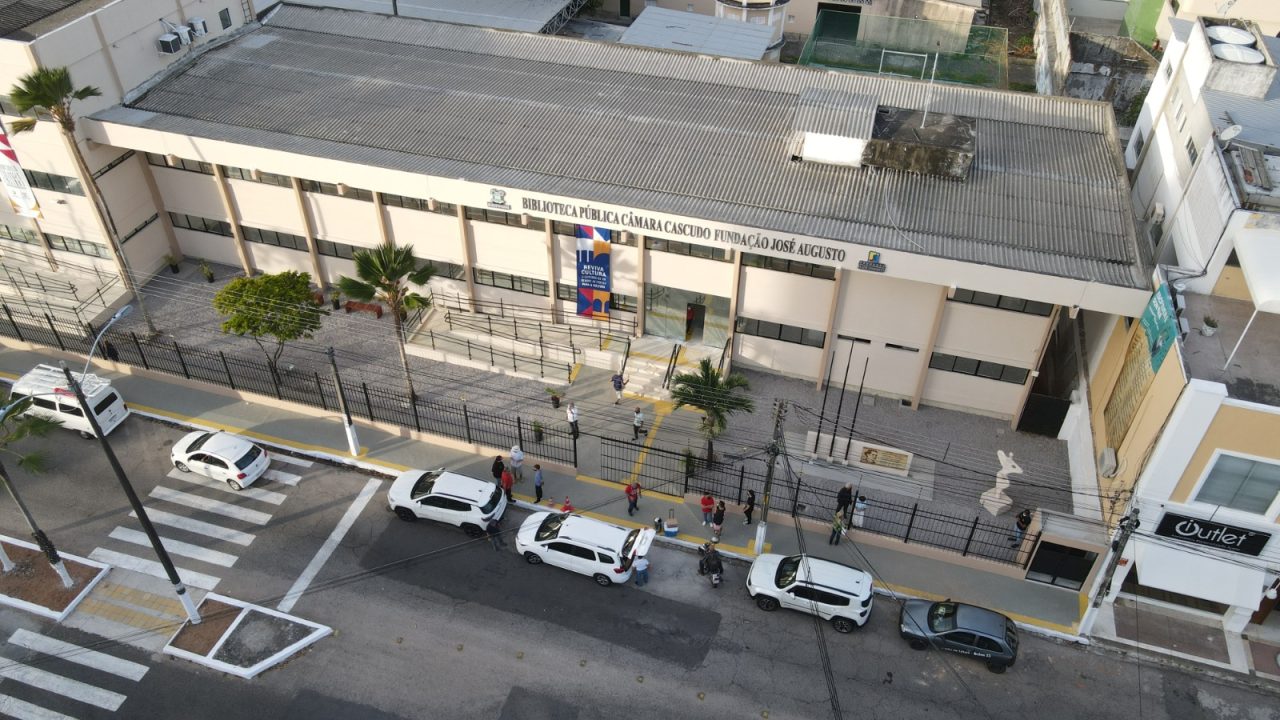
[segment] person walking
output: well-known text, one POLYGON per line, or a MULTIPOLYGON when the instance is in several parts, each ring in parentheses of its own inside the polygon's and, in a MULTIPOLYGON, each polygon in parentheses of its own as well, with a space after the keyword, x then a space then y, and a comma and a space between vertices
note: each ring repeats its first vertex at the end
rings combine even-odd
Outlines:
POLYGON ((514 484, 514 476, 510 470, 504 468, 501 474, 500 483, 508 503, 512 503, 513 501, 512 489, 514 484))
POLYGON ((510 465, 514 478, 516 482, 522 482, 522 468, 525 456, 519 445, 512 445, 510 457, 510 465))
POLYGON ((543 497, 543 474, 540 464, 535 464, 533 478, 535 493, 535 504, 540 503, 543 497))
POLYGON ((505 468, 505 464, 501 455, 497 455, 491 467, 491 473, 495 481, 496 482, 501 480, 502 473, 505 468))
POLYGON ((644 418, 641 407, 637 407, 634 413, 632 422, 633 428, 633 440, 638 440, 643 430, 644 418))
POLYGON ((752 490, 748 490, 747 495, 746 504, 743 509, 743 512, 745 516, 744 525, 750 525, 752 521, 752 515, 755 509, 756 499, 756 493, 752 490))
POLYGON ((713 518, 713 513, 715 505, 715 501, 713 497, 710 493, 705 493, 700 500, 700 506, 702 514, 702 525, 707 526, 713 518))
POLYGON ((865 495, 859 494, 856 499, 853 508, 852 523, 852 527, 862 528, 864 525, 866 509, 868 505, 865 495))
POLYGON ((569 402, 566 412, 567 419, 570 425, 572 435, 575 440, 579 437, 579 412, 574 402, 569 402))
POLYGON ((830 545, 838 545, 845 528, 842 514, 838 512, 834 515, 831 527, 831 534, 828 543, 830 545))
POLYGON ((628 503, 627 511, 629 516, 633 516, 638 509, 638 502, 641 492, 640 485, 638 480, 634 480, 625 487, 625 492, 628 503))
POLYGON ((636 582, 637 588, 645 585, 649 580, 649 571, 650 563, 646 556, 638 556, 632 565, 635 572, 636 582))
POLYGON ((615 405, 620 404, 623 397, 623 389, 627 383, 627 381, 620 372, 613 374, 611 382, 615 395, 615 405))
POLYGON ((837 501, 836 514, 843 514, 847 517, 848 513, 851 508, 853 501, 853 488, 852 484, 847 484, 839 490, 836 499, 837 501))
POLYGON ((721 500, 717 504, 713 513, 711 529, 713 535, 712 542, 719 542, 720 537, 725 517, 726 509, 725 501, 721 500))
POLYGON ((502 534, 499 518, 495 517, 490 519, 486 526, 486 532, 496 552, 507 547, 502 534))
POLYGON ((1027 530, 1030 527, 1033 517, 1031 509, 1025 509, 1017 515, 1014 527, 1014 535, 1009 537, 1010 543, 1010 547, 1017 547, 1021 544, 1027 530))
POLYGON ((119 353, 113 344, 108 340, 104 338, 101 342, 101 346, 104 356, 109 360, 113 362, 119 362, 119 353))

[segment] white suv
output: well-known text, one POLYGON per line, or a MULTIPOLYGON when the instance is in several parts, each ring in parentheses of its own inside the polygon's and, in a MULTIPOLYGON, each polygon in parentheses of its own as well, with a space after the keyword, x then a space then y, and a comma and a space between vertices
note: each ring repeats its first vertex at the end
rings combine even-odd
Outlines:
POLYGON ((633 529, 585 517, 562 513, 540 512, 529 516, 522 524, 517 534, 515 543, 517 551, 531 564, 536 565, 543 562, 591 577, 601 586, 608 586, 614 583, 625 583, 631 576, 634 558, 647 554, 655 536, 654 529, 633 529))
POLYGON ((849 566, 805 555, 784 556, 775 554, 761 554, 753 563, 746 581, 747 590, 762 610, 771 611, 784 607, 815 615, 830 621, 838 632, 848 633, 868 622, 872 602, 872 578, 868 573, 849 566))
POLYGON ((388 506, 401 520, 414 521, 420 518, 436 521, 460 527, 474 538, 482 535, 489 520, 502 517, 507 504, 502 490, 493 483, 446 471, 441 468, 433 471, 411 470, 401 473, 393 483, 388 492, 388 506))

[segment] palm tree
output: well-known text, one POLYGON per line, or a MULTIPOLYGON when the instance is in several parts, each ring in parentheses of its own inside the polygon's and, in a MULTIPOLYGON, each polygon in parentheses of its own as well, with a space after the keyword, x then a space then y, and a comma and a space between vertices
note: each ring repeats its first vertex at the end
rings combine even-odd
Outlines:
POLYGON ((697 372, 677 374, 672 381, 671 396, 676 408, 688 406, 701 410, 704 415, 699 427, 707 439, 707 462, 713 462, 713 440, 724 432, 727 427, 729 415, 739 411, 752 412, 755 408, 751 398, 745 394, 750 389, 748 380, 740 374, 734 373, 724 375, 714 366, 709 358, 702 358, 697 372))
POLYGON ((50 119, 57 123, 74 160, 83 189, 93 205, 98 223, 118 264, 123 283, 140 309, 150 332, 154 334, 156 330, 131 277, 127 260, 121 248, 115 226, 94 178, 88 168, 75 136, 76 120, 71 111, 71 103, 102 95, 98 88, 88 85, 75 90, 69 71, 65 67, 39 68, 19 79, 9 92, 10 98, 18 113, 25 115, 34 111, 35 117, 24 117, 10 123, 11 132, 17 134, 34 130, 41 119, 50 119))
MULTIPOLYGON (((11 403, 0 410, 0 452, 15 458, 18 466, 31 473, 41 473, 46 467, 46 460, 42 452, 18 453, 9 446, 28 437, 43 437, 51 430, 61 425, 59 421, 22 414, 31 406, 32 398, 25 398, 19 401, 11 403)), ((30 529, 33 538, 44 553, 66 587, 72 587, 73 582, 53 544, 39 527, 34 518, 16 490, 4 464, 0 461, 0 481, 19 507, 30 529)), ((13 570, 16 566, 0 547, 0 561, 5 573, 13 570)))
POLYGON ((343 294, 361 302, 378 301, 388 306, 392 314, 398 347, 411 398, 416 397, 405 348, 403 325, 409 311, 429 307, 431 299, 413 290, 410 285, 424 286, 435 274, 435 268, 430 262, 420 267, 410 247, 396 247, 388 241, 374 249, 357 251, 353 255, 357 278, 341 276, 337 285, 343 294))

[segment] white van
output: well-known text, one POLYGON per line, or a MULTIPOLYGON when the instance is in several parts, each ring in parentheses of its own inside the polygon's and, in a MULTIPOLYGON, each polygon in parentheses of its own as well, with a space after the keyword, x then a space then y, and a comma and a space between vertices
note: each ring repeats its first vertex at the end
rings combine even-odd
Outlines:
MULTIPOLYGON (((63 427, 77 431, 85 438, 94 437, 92 428, 77 400, 73 389, 69 387, 64 373, 60 368, 49 365, 38 365, 14 383, 9 402, 15 402, 28 397, 32 398, 32 404, 26 413, 62 422, 63 427)), ((128 417, 129 411, 118 392, 114 390, 109 381, 92 374, 73 373, 79 381, 88 404, 104 434, 108 434, 128 417)))

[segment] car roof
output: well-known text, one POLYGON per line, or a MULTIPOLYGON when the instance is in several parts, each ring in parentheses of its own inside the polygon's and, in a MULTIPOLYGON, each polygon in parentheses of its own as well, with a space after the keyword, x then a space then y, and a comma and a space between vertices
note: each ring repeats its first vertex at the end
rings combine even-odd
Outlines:
POLYGON ((972 630, 996 637, 1003 637, 1006 631, 1007 623, 1007 618, 1001 614, 985 608, 956 602, 956 629, 972 630))
POLYGON ((854 567, 806 555, 806 561, 801 563, 797 575, 797 580, 814 584, 830 586, 838 588, 851 588, 868 582, 869 578, 867 573, 854 567))
POLYGON ((599 547, 620 550, 626 538, 632 531, 631 529, 591 518, 574 515, 570 515, 562 525, 557 539, 566 539, 581 542, 599 547))
POLYGON ((436 478, 432 487, 432 494, 443 494, 470 500, 477 504, 481 504, 489 499, 495 486, 493 483, 484 481, 456 473, 445 471, 436 478))
POLYGON ((204 452, 227 457, 235 456, 237 457, 247 451, 252 444, 248 439, 220 431, 214 433, 203 445, 193 452, 204 452))

